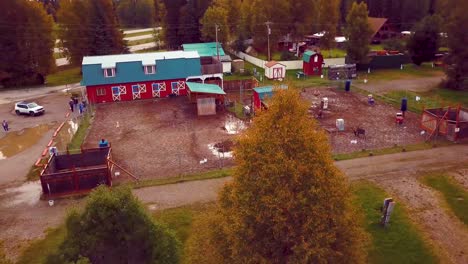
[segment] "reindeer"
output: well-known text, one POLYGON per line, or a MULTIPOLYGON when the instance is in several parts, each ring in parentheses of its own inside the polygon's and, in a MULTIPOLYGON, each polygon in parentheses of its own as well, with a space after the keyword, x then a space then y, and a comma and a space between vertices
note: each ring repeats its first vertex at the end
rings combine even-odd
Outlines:
POLYGON ((360 137, 360 135, 363 135, 365 139, 366 130, 365 132, 365 129, 359 127, 359 126, 355 128, 353 128, 353 133, 354 131, 355 136, 360 137))

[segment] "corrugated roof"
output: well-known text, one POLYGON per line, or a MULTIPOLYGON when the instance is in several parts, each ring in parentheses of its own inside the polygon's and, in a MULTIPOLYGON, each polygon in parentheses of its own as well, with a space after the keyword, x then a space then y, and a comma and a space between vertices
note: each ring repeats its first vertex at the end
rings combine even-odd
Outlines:
POLYGON ((370 29, 371 27, 372 33, 371 37, 372 39, 375 35, 386 22, 389 19, 385 18, 380 18, 372 17, 368 17, 368 22, 370 25, 370 29))
POLYGON ((186 83, 188 87, 191 92, 201 93, 218 94, 222 95, 226 95, 226 93, 222 90, 220 86, 213 84, 207 84, 192 82, 186 82, 186 83))
POLYGON ((206 43, 199 43, 183 44, 182 46, 185 52, 186 51, 197 51, 200 56, 203 57, 210 57, 217 56, 217 52, 219 51, 219 55, 221 56, 225 56, 226 55, 223 49, 221 44, 219 43, 217 48, 216 42, 210 42, 206 43))
POLYGON ((141 61, 145 65, 155 65, 157 60, 173 59, 188 58, 200 58, 200 55, 195 51, 171 51, 167 52, 142 53, 132 54, 121 54, 115 55, 93 56, 87 56, 83 57, 82 65, 86 65, 101 64, 103 68, 114 68, 116 65, 116 63, 129 62, 136 62, 141 61), (150 63, 153 62, 153 64, 150 63))

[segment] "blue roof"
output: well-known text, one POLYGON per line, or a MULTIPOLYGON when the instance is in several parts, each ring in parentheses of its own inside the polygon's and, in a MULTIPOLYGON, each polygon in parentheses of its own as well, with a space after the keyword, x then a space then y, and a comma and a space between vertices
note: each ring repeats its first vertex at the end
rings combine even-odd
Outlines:
POLYGON ((221 87, 215 84, 208 84, 192 82, 186 82, 186 83, 188 87, 191 92, 201 93, 218 94, 222 95, 226 95, 226 94, 222 89, 221 87))
POLYGON ((269 86, 257 87, 253 89, 256 93, 258 93, 260 100, 262 100, 262 101, 268 97, 271 97, 273 94, 273 90, 276 89, 286 89, 288 88, 287 85, 281 85, 278 87, 269 86))
POLYGON ((162 52, 150 53, 130 54, 84 57, 82 65, 83 78, 81 83, 86 86, 112 84, 133 82, 178 79, 184 79, 190 76, 202 76, 200 58, 197 52, 175 51, 172 52, 162 52), (104 71, 107 68, 115 68, 115 77, 104 77, 104 71), (143 66, 155 66, 155 74, 145 74, 143 66))
POLYGON ((200 56, 203 57, 213 57, 219 55, 217 54, 218 50, 220 56, 225 56, 225 53, 220 43, 218 43, 218 47, 217 48, 216 42, 210 42, 206 43, 201 43, 183 44, 182 46, 185 52, 186 51, 197 51, 200 56))

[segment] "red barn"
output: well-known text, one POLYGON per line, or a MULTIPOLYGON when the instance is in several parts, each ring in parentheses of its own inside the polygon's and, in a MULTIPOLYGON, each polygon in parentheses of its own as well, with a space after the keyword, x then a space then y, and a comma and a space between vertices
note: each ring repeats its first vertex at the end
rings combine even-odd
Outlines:
POLYGON ((322 73, 322 67, 324 63, 324 61, 323 57, 320 53, 313 51, 307 50, 309 51, 304 52, 303 57, 303 71, 305 75, 315 75, 320 76, 322 73))

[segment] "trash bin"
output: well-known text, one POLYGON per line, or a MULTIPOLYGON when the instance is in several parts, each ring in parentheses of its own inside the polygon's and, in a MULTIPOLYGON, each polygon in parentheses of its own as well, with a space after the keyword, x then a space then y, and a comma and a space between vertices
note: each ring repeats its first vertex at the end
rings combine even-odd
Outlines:
POLYGON ((349 92, 350 91, 351 81, 352 80, 346 80, 345 85, 345 91, 349 92))
POLYGON ((403 115, 406 110, 407 112, 407 98, 402 98, 401 103, 401 109, 400 109, 403 113, 403 115))

